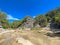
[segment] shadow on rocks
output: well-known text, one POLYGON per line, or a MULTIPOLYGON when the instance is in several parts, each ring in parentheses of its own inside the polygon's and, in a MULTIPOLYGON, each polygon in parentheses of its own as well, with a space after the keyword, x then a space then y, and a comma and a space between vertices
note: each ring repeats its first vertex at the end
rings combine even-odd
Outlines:
POLYGON ((50 37, 60 37, 60 33, 46 33, 48 34, 44 34, 50 37))

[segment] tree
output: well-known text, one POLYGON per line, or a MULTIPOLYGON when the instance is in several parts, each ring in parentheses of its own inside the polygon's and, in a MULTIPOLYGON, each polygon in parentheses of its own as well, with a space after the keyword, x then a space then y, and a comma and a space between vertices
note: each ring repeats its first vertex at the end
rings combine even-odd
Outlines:
POLYGON ((0 25, 4 26, 2 27, 4 28, 8 28, 9 26, 8 27, 9 23, 7 19, 6 13, 5 13, 1 11, 0 12, 0 25))
POLYGON ((5 22, 6 18, 6 14, 4 12, 0 12, 0 24, 5 22))
POLYGON ((54 17, 52 21, 54 22, 51 24, 56 25, 53 27, 60 28, 60 13, 57 13, 54 17))
POLYGON ((49 21, 50 20, 54 17, 57 12, 57 10, 52 10, 50 11, 46 14, 45 14, 47 18, 48 23, 49 21))
POLYGON ((39 16, 35 17, 35 23, 33 24, 38 24, 42 27, 45 27, 47 24, 47 20, 46 16, 42 15, 37 15, 39 16))

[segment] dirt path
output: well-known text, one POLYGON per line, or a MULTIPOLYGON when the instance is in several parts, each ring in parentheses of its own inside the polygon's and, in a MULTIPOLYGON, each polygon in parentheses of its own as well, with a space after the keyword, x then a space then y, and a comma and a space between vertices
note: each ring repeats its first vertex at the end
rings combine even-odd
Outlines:
POLYGON ((17 31, 12 30, 10 31, 5 31, 1 33, 0 34, 0 45, 60 45, 60 40, 57 38, 53 37, 49 37, 45 35, 44 36, 44 32, 39 33, 36 31, 21 31, 17 30, 17 31))
POLYGON ((18 43, 22 43, 22 45, 33 45, 30 41, 25 39, 21 37, 20 38, 16 38, 16 41, 17 39, 18 43))
POLYGON ((31 41, 30 43, 30 41, 25 39, 21 37, 17 37, 17 36, 14 32, 13 30, 9 31, 5 31, 1 33, 0 34, 0 45, 22 45, 20 44, 25 45, 33 45, 31 41), (3 39, 2 37, 3 34, 3 39))

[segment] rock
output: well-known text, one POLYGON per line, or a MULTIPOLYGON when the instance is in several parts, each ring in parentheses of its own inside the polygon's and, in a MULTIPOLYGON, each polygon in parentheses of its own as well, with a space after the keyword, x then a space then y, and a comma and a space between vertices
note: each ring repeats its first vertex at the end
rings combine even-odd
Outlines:
POLYGON ((17 43, 24 45, 33 45, 30 41, 25 39, 21 37, 20 38, 16 38, 17 43))

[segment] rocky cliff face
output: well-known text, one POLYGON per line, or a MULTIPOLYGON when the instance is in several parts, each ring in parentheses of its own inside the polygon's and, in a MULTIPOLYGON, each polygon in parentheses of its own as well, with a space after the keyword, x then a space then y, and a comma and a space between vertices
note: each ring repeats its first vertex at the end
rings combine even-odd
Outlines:
POLYGON ((23 24, 22 23, 23 27, 28 28, 32 28, 33 26, 34 20, 31 18, 29 16, 23 24))
POLYGON ((0 33, 4 31, 5 31, 5 28, 4 30, 2 26, 0 26, 0 33))

